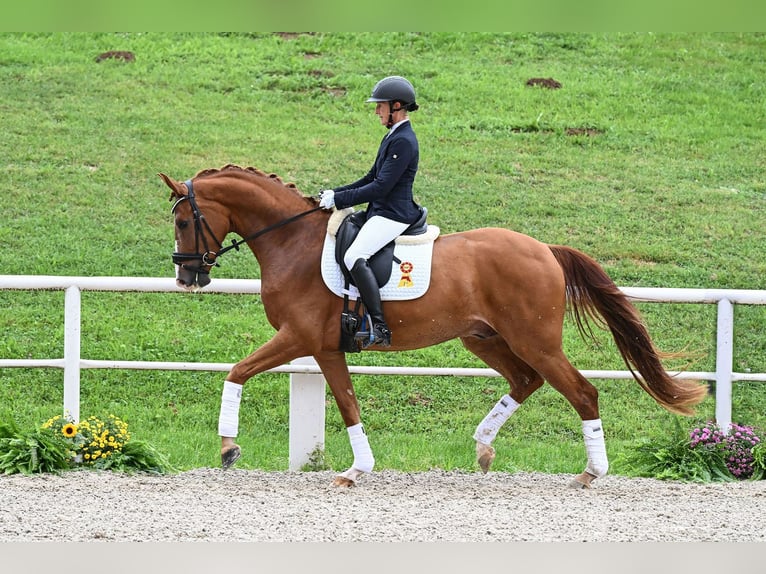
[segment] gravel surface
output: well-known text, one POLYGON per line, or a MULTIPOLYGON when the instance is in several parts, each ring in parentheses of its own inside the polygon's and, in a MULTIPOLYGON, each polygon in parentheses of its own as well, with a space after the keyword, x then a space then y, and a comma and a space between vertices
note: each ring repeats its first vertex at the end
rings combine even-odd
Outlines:
POLYGON ((462 541, 469 542, 526 541, 549 542, 725 541, 766 542, 766 481, 704 484, 694 484, 608 476, 596 482, 591 490, 573 490, 567 486, 572 476, 531 473, 470 473, 435 471, 416 473, 381 471, 363 477, 355 488, 332 487, 335 472, 270 472, 203 468, 170 476, 126 475, 107 472, 73 471, 60 475, 0 476, 0 542, 53 541, 146 541, 415 542, 462 541))

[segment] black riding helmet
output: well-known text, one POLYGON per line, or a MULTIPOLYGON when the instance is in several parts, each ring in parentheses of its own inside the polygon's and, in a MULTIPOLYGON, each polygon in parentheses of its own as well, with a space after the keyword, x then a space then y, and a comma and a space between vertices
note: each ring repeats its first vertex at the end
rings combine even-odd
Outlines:
POLYGON ((400 76, 389 76, 377 82, 373 89, 370 97, 365 101, 370 102, 389 102, 389 118, 388 125, 389 129, 393 124, 392 114, 394 102, 400 102, 407 111, 416 111, 419 107, 416 101, 416 93, 414 88, 410 82, 405 78, 400 76))

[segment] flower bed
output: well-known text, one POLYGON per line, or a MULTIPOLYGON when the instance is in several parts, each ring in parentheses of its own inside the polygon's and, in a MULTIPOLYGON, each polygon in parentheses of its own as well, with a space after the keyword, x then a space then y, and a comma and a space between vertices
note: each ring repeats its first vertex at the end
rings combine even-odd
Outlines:
POLYGON ((766 478, 766 447, 761 438, 763 433, 755 427, 734 423, 727 433, 712 420, 695 426, 689 431, 683 430, 677 418, 675 427, 666 438, 658 441, 646 441, 640 444, 634 452, 623 460, 629 470, 639 475, 663 479, 705 482, 711 481, 758 480, 766 478))
POLYGON ((132 440, 127 423, 111 414, 104 419, 92 416, 78 423, 69 418, 58 415, 47 420, 40 428, 25 432, 20 430, 14 421, 0 423, 0 470, 1 474, 60 472, 77 468, 89 468, 127 472, 146 472, 161 474, 176 471, 164 456, 146 442, 132 440))

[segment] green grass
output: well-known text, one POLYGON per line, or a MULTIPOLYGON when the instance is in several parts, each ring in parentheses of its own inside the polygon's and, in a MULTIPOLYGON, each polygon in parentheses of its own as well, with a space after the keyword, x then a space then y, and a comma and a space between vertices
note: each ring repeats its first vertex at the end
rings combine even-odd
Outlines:
MULTIPOLYGON (((412 79, 422 108, 412 118, 421 143, 421 163, 415 194, 444 233, 484 226, 507 226, 545 241, 573 246, 595 257, 620 286, 765 289, 762 226, 765 208, 766 74, 764 34, 491 34, 487 33, 241 34, 0 34, 0 80, 5 88, 0 104, 4 128, 0 144, 3 215, 0 231, 6 274, 171 277, 173 234, 167 191, 157 172, 183 180, 200 170, 235 162, 277 173, 308 194, 353 180, 369 168, 382 131, 365 99, 376 79, 396 72, 412 79), (133 50, 136 62, 94 59, 107 50, 133 50), (563 85, 557 90, 525 86, 530 77, 554 78, 563 85)), ((92 359, 236 362, 273 336, 257 295, 84 293, 81 356, 92 359)), ((356 388, 379 468, 410 470, 437 468, 475 469, 472 432, 506 387, 498 378, 356 376, 356 388)), ((114 413, 128 422, 135 437, 156 444, 179 469, 218 465, 217 420, 223 373, 83 370, 81 415, 114 413)), ((577 415, 558 393, 544 386, 514 415, 495 442, 497 471, 581 472, 585 458, 577 415)), ((242 468, 287 469, 288 427, 288 376, 267 374, 248 382, 241 412, 242 468)), ((60 357, 63 353, 63 292, 0 292, 0 357, 60 357)), ((673 419, 631 381, 597 381, 613 472, 622 473, 617 457, 645 438, 662 436, 673 419)), ((715 371, 715 306, 639 304, 660 348, 696 352, 699 359, 667 367, 715 371)), ((38 425, 61 410, 63 373, 54 369, 0 369, 0 410, 23 426, 38 425)), ((734 370, 766 373, 765 307, 736 307, 734 370)), ((456 342, 416 352, 349 356, 351 364, 483 367, 456 342)), ((583 369, 624 369, 609 336, 599 332, 599 346, 582 340, 568 323, 563 344, 576 367, 583 369)), ((766 384, 735 383, 733 414, 738 422, 766 427, 766 384)), ((343 424, 328 393, 326 462, 338 470, 349 466, 351 454, 343 424)), ((214 277, 260 277, 255 259, 245 251, 226 255, 214 277)), ((711 397, 700 406, 698 419, 712 418, 715 406, 711 397)))

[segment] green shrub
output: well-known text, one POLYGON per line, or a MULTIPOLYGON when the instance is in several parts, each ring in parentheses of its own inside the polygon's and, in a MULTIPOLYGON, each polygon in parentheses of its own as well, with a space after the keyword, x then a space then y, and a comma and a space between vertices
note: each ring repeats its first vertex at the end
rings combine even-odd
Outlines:
POLYGON ((689 431, 683 429, 677 418, 673 430, 665 438, 645 440, 633 451, 623 455, 622 462, 637 475, 661 479, 700 482, 727 481, 764 478, 764 450, 758 431, 753 427, 733 423, 728 433, 722 430, 715 422, 709 421, 701 425, 697 425, 689 431))
POLYGON ((56 473, 82 467, 134 473, 138 471, 162 474, 176 471, 164 456, 148 443, 141 441, 132 441, 125 422, 112 414, 105 420, 92 416, 78 424, 68 418, 58 415, 48 420, 38 429, 27 432, 20 430, 14 421, 0 423, 0 473, 11 474, 56 473))

